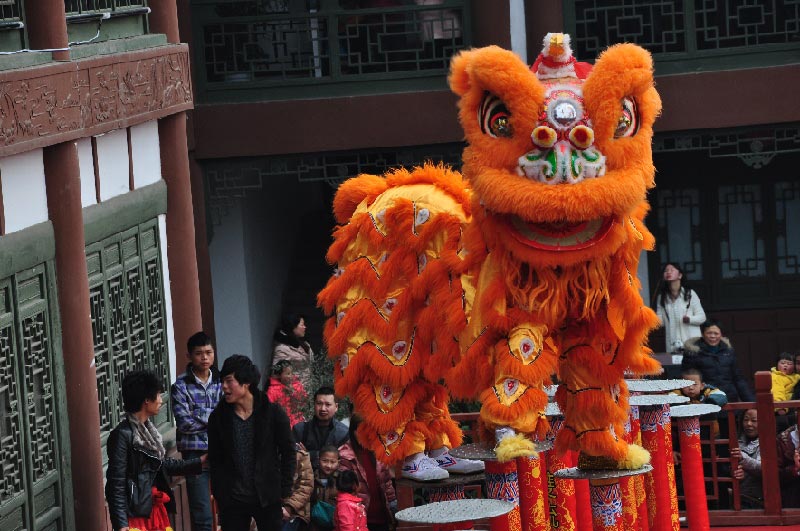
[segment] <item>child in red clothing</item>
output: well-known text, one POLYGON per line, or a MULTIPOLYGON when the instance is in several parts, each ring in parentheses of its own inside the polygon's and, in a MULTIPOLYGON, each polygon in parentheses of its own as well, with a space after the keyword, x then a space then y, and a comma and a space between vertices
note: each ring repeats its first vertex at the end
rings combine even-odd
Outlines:
POLYGON ((272 367, 272 374, 267 391, 267 396, 270 402, 280 405, 285 411, 289 419, 291 427, 300 422, 304 421, 303 410, 306 404, 308 397, 307 393, 299 379, 295 376, 291 363, 287 360, 281 360, 272 367))
POLYGON ((336 507, 334 518, 335 524, 335 531, 367 531, 367 523, 366 510, 360 499, 356 494, 359 482, 356 474, 351 470, 344 470, 339 472, 336 485, 338 491, 336 507))

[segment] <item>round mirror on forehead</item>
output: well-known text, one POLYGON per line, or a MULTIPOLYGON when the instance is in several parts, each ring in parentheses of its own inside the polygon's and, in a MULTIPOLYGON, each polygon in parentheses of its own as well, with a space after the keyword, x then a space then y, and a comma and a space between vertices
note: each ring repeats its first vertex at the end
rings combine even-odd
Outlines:
POLYGON ((579 106, 575 101, 564 99, 559 99, 549 105, 549 120, 555 125, 561 128, 568 128, 580 119, 581 111, 579 106))

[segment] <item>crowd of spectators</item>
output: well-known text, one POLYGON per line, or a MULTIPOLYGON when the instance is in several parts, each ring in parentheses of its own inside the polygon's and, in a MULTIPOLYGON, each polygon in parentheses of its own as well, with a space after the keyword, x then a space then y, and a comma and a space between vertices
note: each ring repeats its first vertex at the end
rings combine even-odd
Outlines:
MULTIPOLYGON (((170 459, 150 418, 159 413, 164 383, 151 371, 133 371, 124 378, 122 390, 126 416, 109 436, 106 496, 114 530, 152 529, 164 531, 170 527, 169 514, 176 509, 166 474, 187 474, 186 485, 193 531, 210 531, 213 519, 212 492, 222 531, 249 531, 253 520, 262 530, 303 531, 388 531, 393 528, 397 502, 392 471, 360 444, 356 435, 360 419, 354 415, 340 421, 334 389, 323 384, 313 392, 313 413, 306 417, 314 352, 305 339, 305 321, 302 316, 287 315, 275 335, 275 348, 267 389, 259 389, 261 374, 248 356, 228 356, 220 370, 216 370, 213 338, 200 331, 187 340, 187 365, 170 390, 177 430, 177 447, 183 459, 170 459)), ((774 443, 759 437, 757 409, 742 410, 736 418, 738 437, 730 441, 730 469, 722 471, 738 482, 742 508, 763 508, 761 444, 776 444, 783 507, 800 507, 800 433, 794 408, 775 408, 777 430, 774 443)), ((692 384, 674 392, 688 397, 690 402, 724 406, 729 402, 754 402, 755 394, 737 367, 734 349, 716 321, 706 320, 698 327, 699 335, 684 340, 681 377, 692 384)), ((780 353, 771 372, 774 402, 800 399, 800 355, 780 353)), ((727 437, 728 412, 709 416, 703 437, 712 440, 727 437)), ((680 291, 673 299, 688 311, 694 291, 680 291)), ((682 279, 678 270, 664 272, 666 277, 682 279)), ((675 465, 680 466, 680 454, 675 453, 675 465)), ((695 326, 690 319, 679 319, 685 324, 695 326)), ((670 309, 661 315, 677 315, 670 309)))

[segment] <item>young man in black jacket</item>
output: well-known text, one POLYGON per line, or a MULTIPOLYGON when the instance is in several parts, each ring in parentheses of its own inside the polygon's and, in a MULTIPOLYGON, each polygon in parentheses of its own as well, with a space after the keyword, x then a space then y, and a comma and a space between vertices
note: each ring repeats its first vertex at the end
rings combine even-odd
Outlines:
POLYGON ((210 471, 212 491, 218 505, 222 531, 249 531, 251 516, 261 531, 279 531, 282 526, 282 500, 291 494, 295 465, 295 450, 288 417, 280 407, 269 402, 264 394, 258 388, 260 373, 251 360, 245 356, 235 355, 226 359, 220 372, 222 380, 223 400, 210 415, 208 425, 210 471))

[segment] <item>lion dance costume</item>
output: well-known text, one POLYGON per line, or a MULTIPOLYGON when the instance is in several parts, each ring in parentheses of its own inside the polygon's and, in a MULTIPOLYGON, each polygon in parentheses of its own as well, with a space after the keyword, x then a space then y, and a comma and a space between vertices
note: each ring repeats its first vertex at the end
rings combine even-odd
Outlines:
POLYGON ((357 432, 360 441, 387 464, 404 462, 411 478, 425 451, 443 452, 461 443, 461 432, 447 410, 448 396, 481 400, 480 433, 503 460, 533 452, 533 440, 548 433, 545 387, 556 373, 560 383, 555 397, 566 419, 555 442, 557 451, 578 450, 582 468, 638 468, 649 459, 646 451, 621 440, 629 405, 624 375, 657 374, 661 369, 646 346, 647 334, 659 323, 654 313, 643 304, 636 275, 640 254, 655 243, 642 221, 648 210, 646 191, 654 186, 651 144, 653 123, 661 108, 653 83, 652 60, 645 50, 627 43, 606 49, 593 66, 574 62, 567 34, 547 34, 542 53, 531 69, 511 52, 494 46, 462 52, 452 60, 449 85, 459 97, 459 118, 466 136, 462 175, 443 166, 427 164, 412 171, 394 170, 383 177, 363 175, 342 183, 333 203, 338 226, 327 258, 338 267, 318 301, 330 317, 324 332, 330 356, 335 360, 336 393, 350 396, 363 421, 357 432))

